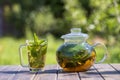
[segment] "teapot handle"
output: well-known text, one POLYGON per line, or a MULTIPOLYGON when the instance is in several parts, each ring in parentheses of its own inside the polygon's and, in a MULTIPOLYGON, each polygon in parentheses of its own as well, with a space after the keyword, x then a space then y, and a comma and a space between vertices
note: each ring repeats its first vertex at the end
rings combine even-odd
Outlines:
POLYGON ((103 43, 95 43, 92 47, 94 48, 99 45, 103 46, 103 47, 105 51, 103 58, 99 61, 97 62, 95 61, 96 64, 104 62, 104 61, 108 56, 108 51, 106 47, 103 43))

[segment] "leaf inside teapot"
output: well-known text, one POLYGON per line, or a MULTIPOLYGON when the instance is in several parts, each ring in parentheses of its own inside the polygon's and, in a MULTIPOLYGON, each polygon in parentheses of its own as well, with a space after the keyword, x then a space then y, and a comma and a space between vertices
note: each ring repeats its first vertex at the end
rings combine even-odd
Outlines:
POLYGON ((95 49, 91 49, 91 51, 88 51, 86 48, 86 46, 83 46, 79 44, 66 44, 68 45, 63 45, 58 49, 57 54, 57 58, 58 64, 64 69, 62 70, 69 71, 84 71, 88 69, 93 65, 95 58, 96 54, 94 50, 95 49))

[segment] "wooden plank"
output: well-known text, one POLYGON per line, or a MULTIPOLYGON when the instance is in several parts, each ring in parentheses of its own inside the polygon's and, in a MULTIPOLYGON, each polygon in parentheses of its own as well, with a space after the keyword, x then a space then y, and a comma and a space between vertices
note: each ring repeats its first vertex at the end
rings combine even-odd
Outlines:
POLYGON ((33 80, 33 78, 34 78, 36 73, 31 73, 29 72, 29 68, 27 68, 20 66, 21 68, 20 69, 13 78, 12 80, 33 80))
POLYGON ((12 79, 18 71, 19 67, 17 66, 7 66, 3 67, 3 68, 0 72, 0 80, 12 80, 12 79))
POLYGON ((8 66, 2 66, 4 65, 0 66, 0 74, 4 69, 5 68, 8 66))
POLYGON ((56 80, 57 78, 57 65, 47 65, 49 66, 45 66, 44 71, 40 72, 38 72, 34 79, 35 80, 56 80))
POLYGON ((112 68, 109 64, 97 64, 96 63, 95 68, 97 68, 98 72, 102 75, 100 76, 104 76, 102 77, 106 80, 120 80, 120 75, 114 68, 113 70, 113 66, 112 68))
POLYGON ((85 72, 64 72, 59 69, 58 69, 57 65, 49 65, 45 66, 45 71, 36 73, 30 73, 28 68, 24 68, 20 66, 0 66, 0 80, 120 80, 120 64, 95 64, 94 66, 90 68, 91 69, 85 72))
POLYGON ((58 75, 58 80, 80 80, 80 79, 77 72, 73 73, 73 72, 68 73, 66 72, 59 72, 58 75))
POLYGON ((77 72, 66 72, 62 71, 62 70, 59 66, 58 75, 58 79, 56 80, 80 80, 79 76, 77 72))
POLYGON ((101 76, 96 70, 93 65, 88 71, 84 72, 79 72, 79 73, 81 80, 104 80, 101 76))
POLYGON ((111 64, 112 67, 120 73, 120 64, 111 64))

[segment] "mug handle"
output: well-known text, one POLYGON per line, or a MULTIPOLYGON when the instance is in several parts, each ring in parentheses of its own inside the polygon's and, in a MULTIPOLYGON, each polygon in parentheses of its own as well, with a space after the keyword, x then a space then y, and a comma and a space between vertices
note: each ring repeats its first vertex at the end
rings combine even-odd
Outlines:
POLYGON ((28 67, 28 65, 25 65, 23 60, 22 49, 23 48, 27 46, 27 44, 24 44, 19 46, 19 51, 20 63, 22 67, 28 67))
POLYGON ((92 47, 94 48, 99 45, 103 46, 103 47, 105 51, 103 58, 99 61, 97 62, 95 61, 96 64, 104 62, 105 60, 108 56, 108 51, 106 47, 103 43, 95 43, 92 47))

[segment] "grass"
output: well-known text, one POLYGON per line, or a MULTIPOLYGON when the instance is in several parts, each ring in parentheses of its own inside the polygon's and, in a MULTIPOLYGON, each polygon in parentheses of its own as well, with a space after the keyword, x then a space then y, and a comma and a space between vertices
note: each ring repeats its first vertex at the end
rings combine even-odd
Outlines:
POLYGON ((25 40, 20 39, 22 40, 17 40, 12 38, 6 37, 1 39, 0 40, 0 56, 1 54, 0 59, 0 64, 17 64, 18 60, 19 61, 18 53, 18 49, 19 45, 25 40))
MULTIPOLYGON (((20 64, 19 57, 19 47, 20 45, 25 43, 25 39, 18 39, 20 40, 9 37, 3 37, 5 38, 0 38, 0 56, 1 54, 0 59, 0 65, 16 64, 20 64)), ((58 47, 62 44, 62 41, 60 40, 55 39, 52 35, 48 35, 47 38, 49 40, 48 43, 48 48, 46 58, 46 64, 56 64, 57 63, 56 60, 56 51, 58 47)), ((27 56, 24 50, 23 52, 24 62, 27 63, 27 57, 25 56, 27 56)))
MULTIPOLYGON (((0 38, 0 65, 6 65, 13 64, 11 65, 16 64, 20 64, 19 57, 19 50, 18 50, 20 45, 25 43, 25 39, 15 39, 11 37, 3 37, 5 38, 0 38)), ((52 35, 48 35, 47 37, 48 41, 48 47, 46 59, 46 64, 57 64, 56 59, 56 51, 58 48, 63 42, 62 40, 55 39, 52 35)), ((120 61, 120 54, 119 45, 115 45, 108 47, 109 55, 108 61, 106 62, 115 63, 119 63, 120 61)), ((27 57, 26 59, 27 54, 24 52, 23 54, 25 63, 27 63, 27 57)), ((97 58, 99 59, 103 56, 100 54, 100 52, 98 49, 97 56, 98 54, 97 58)))

